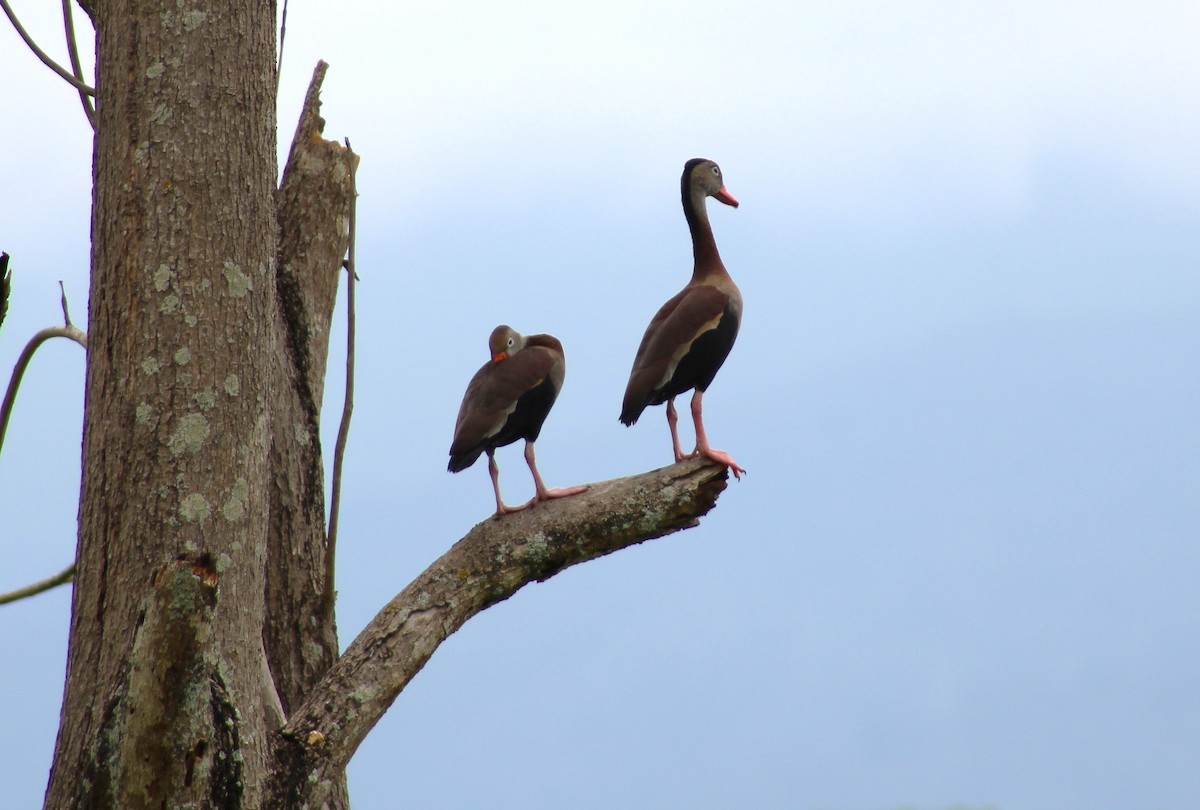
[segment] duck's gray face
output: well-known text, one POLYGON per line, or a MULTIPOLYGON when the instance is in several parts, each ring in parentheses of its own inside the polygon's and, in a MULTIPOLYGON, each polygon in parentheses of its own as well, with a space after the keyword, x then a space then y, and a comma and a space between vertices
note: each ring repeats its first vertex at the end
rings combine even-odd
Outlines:
POLYGON ((720 166, 712 161, 706 161, 697 165, 693 171, 692 178, 693 187, 699 187, 706 196, 711 196, 723 203, 736 208, 740 203, 726 190, 720 166))
POLYGON ((511 356, 521 349, 524 344, 524 337, 507 325, 500 325, 494 329, 489 338, 489 351, 493 361, 499 361, 511 356))

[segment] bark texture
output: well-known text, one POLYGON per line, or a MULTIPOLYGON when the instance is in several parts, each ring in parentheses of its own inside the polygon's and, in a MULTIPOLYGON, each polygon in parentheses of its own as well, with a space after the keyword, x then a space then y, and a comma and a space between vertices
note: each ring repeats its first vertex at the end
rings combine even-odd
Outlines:
POLYGON ((266 667, 263 640, 267 524, 266 475, 272 382, 275 234, 274 3, 233 0, 190 6, 170 0, 96 0, 91 8, 97 31, 98 121, 94 150, 93 243, 81 504, 67 682, 46 806, 73 807, 258 806, 261 786, 245 776, 265 769, 269 735, 284 719, 266 667))

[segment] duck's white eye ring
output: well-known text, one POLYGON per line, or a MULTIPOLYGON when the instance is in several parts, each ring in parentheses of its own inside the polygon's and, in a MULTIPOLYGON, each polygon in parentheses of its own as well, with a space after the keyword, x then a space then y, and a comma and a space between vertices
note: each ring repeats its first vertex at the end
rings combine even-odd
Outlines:
POLYGON ((718 166, 713 166, 712 169, 714 175, 719 176, 721 174, 720 170, 718 166))

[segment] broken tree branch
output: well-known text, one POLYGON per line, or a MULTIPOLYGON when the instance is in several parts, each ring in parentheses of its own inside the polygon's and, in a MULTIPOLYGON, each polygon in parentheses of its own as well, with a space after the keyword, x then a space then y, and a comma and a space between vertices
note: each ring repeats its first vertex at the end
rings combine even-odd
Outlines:
POLYGON ((65 283, 60 279, 60 302, 63 313, 65 327, 72 327, 73 323, 69 313, 69 308, 67 296, 65 290, 65 283))
POLYGON ((320 115, 320 88, 328 66, 320 61, 313 73, 276 197, 279 244, 275 275, 277 302, 275 333, 277 350, 270 408, 272 418, 269 488, 270 507, 266 598, 273 618, 266 628, 268 660, 285 709, 290 711, 337 657, 338 648, 332 613, 324 609, 327 535, 325 485, 320 436, 320 418, 334 304, 348 245, 348 221, 351 192, 346 150, 340 143, 322 138, 324 123, 320 115))

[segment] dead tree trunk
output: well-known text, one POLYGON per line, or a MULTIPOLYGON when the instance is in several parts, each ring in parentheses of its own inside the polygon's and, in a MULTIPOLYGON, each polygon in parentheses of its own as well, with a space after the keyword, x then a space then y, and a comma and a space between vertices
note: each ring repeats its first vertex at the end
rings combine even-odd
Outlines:
POLYGON ((93 240, 82 491, 67 682, 47 807, 258 806, 269 736, 285 719, 266 662, 263 638, 268 521, 267 471, 273 392, 275 219, 275 5, 247 0, 227 0, 190 7, 162 0, 97 0, 91 5, 97 33, 97 128, 94 147, 93 240))
POLYGON ((46 808, 346 807, 345 766, 369 730, 444 639, 477 612, 564 568, 693 524, 712 506, 726 478, 722 467, 698 460, 595 486, 588 493, 479 525, 385 607, 340 661, 329 586, 319 420, 333 301, 348 239, 346 224, 352 190, 348 151, 322 138, 317 96, 324 65, 315 76, 279 190, 275 190, 274 5, 221 0, 190 11, 166 0, 94 1, 85 5, 97 28, 97 128, 94 153, 93 243, 82 490, 66 686, 46 808))

